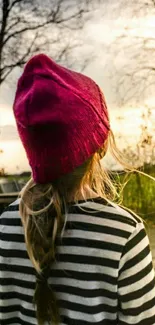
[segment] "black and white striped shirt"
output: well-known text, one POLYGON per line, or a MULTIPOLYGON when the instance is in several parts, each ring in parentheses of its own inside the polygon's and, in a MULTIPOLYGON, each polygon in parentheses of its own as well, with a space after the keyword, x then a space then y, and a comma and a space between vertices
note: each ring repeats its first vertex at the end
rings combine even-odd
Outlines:
MULTIPOLYGON (((105 205, 101 198, 81 202, 77 205, 70 205, 66 226, 62 241, 57 247, 57 260, 52 266, 49 281, 56 294, 62 320, 61 324, 76 325, 126 325, 151 325, 155 324, 155 289, 154 272, 148 238, 141 220, 116 206, 105 205)), ((28 325, 37 324, 34 307, 32 303, 36 279, 34 267, 28 257, 24 240, 23 229, 19 213, 19 201, 15 201, 0 217, 0 325, 28 325)))

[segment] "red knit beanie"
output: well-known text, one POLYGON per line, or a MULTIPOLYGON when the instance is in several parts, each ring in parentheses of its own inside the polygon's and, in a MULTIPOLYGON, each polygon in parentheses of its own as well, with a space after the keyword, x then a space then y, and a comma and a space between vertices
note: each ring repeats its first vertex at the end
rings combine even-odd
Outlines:
POLYGON ((27 155, 33 174, 34 181, 37 183, 48 183, 59 177, 72 171, 83 163, 102 146, 107 137, 110 128, 107 107, 103 95, 95 82, 86 76, 63 67, 56 63, 44 54, 40 54, 31 58, 26 65, 23 73, 18 82, 16 94, 13 108, 19 134, 27 155))

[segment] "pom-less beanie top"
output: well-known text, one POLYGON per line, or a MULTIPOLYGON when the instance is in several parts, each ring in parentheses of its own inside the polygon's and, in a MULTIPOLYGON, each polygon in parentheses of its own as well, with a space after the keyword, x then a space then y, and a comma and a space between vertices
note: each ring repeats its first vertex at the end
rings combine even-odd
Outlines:
POLYGON ((15 117, 19 134, 27 155, 32 171, 35 183, 47 183, 59 177, 72 171, 83 163, 102 146, 107 138, 110 127, 108 113, 106 103, 103 95, 100 89, 92 79, 80 73, 75 72, 58 64, 44 54, 40 54, 31 58, 26 65, 22 75, 19 80, 13 107, 15 117))

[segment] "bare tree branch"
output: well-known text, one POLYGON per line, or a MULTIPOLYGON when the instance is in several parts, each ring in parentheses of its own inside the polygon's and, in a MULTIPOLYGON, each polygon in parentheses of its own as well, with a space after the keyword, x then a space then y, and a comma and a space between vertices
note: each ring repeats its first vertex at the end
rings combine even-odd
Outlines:
POLYGON ((10 66, 6 67, 8 68, 8 70, 3 76, 1 79, 1 83, 5 81, 5 80, 12 71, 16 66, 17 65, 11 65, 13 66, 8 67, 10 66))
MULTIPOLYGON (((118 10, 122 11, 127 10, 129 17, 129 24, 127 18, 126 20, 126 26, 120 35, 116 37, 113 43, 109 47, 109 54, 111 54, 114 66, 116 65, 116 73, 112 72, 113 76, 109 76, 113 81, 115 89, 115 94, 122 106, 128 104, 132 104, 134 98, 134 103, 140 104, 140 102, 145 104, 155 91, 155 62, 154 57, 155 45, 154 28, 153 24, 147 24, 145 17, 151 16, 152 18, 155 13, 155 0, 149 0, 145 1, 141 0, 136 1, 132 0, 128 3, 124 0, 121 0, 121 7, 119 2, 118 5, 118 10), (135 14, 137 19, 142 18, 140 26, 134 23, 135 14), (143 34, 141 28, 141 24, 143 23, 142 27, 145 30, 143 34), (122 57, 122 60, 120 64, 120 57, 122 57)), ((128 17, 126 12, 126 17, 128 17)))
POLYGON ((66 0, 51 0, 50 5, 46 5, 46 0, 43 3, 38 0, 1 0, 3 5, 2 8, 0 6, 2 20, 0 38, 0 84, 5 81, 12 71, 15 68, 24 64, 31 55, 41 51, 46 51, 49 55, 51 51, 53 57, 59 61, 64 60, 67 62, 67 58, 80 41, 74 42, 73 40, 73 46, 67 41, 71 39, 70 35, 71 35, 73 29, 77 31, 81 29, 85 22, 83 18, 85 13, 89 11, 90 4, 94 0, 80 0, 74 3, 69 0, 66 5, 66 0))
POLYGON ((69 21, 77 17, 78 15, 79 19, 84 12, 84 11, 82 8, 79 12, 72 15, 68 17, 57 20, 56 21, 57 24, 63 23, 67 21, 69 21))
POLYGON ((17 59, 17 61, 15 61, 15 63, 11 65, 7 65, 2 68, 2 72, 6 70, 8 71, 3 75, 3 77, 2 81, 4 81, 12 71, 15 67, 20 67, 25 64, 29 55, 30 54, 34 44, 35 44, 35 42, 38 36, 38 33, 36 33, 30 45, 27 50, 21 58, 17 59))
MULTIPOLYGON (((2 21, 0 33, 0 69, 1 67, 2 54, 3 46, 3 41, 5 33, 5 28, 6 30, 7 23, 9 12, 8 8, 9 6, 9 0, 5 0, 4 2, 3 0, 2 13, 2 21)), ((0 82, 1 84, 2 77, 1 70, 0 73, 0 82)))
MULTIPOLYGON (((60 24, 61 22, 61 24, 67 21, 75 18, 76 16, 77 18, 77 14, 75 14, 74 14, 69 17, 62 19, 56 20, 56 16, 54 12, 54 16, 49 20, 41 24, 39 24, 35 26, 28 26, 22 29, 18 30, 17 31, 12 33, 5 38, 3 42, 3 47, 13 36, 13 38, 17 36, 19 34, 21 34, 27 31, 30 31, 37 30, 48 25, 52 23, 60 24)), ((82 10, 80 10, 80 12, 78 14, 80 17, 84 11, 82 10)))
POLYGON ((12 24, 8 26, 8 29, 6 29, 5 33, 6 35, 9 31, 10 30, 12 29, 21 22, 21 21, 20 17, 18 17, 14 20, 13 20, 12 24))
POLYGON ((16 4, 21 2, 23 0, 14 0, 9 8, 9 11, 13 10, 12 9, 16 4))
POLYGON ((19 30, 16 30, 18 31, 12 33, 9 35, 8 36, 5 40, 4 38, 3 45, 3 46, 10 40, 8 39, 14 38, 18 35, 23 33, 27 31, 34 31, 46 26, 47 25, 53 22, 53 19, 47 22, 45 22, 41 24, 39 24, 35 26, 28 26, 19 30))

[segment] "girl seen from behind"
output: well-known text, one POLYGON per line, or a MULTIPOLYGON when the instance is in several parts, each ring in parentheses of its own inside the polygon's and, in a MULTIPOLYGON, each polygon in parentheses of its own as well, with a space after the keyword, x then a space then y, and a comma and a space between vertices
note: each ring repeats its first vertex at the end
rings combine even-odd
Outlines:
POLYGON ((32 171, 32 177, 22 191, 21 198, 9 206, 0 217, 0 239, 1 243, 0 254, 0 325, 52 324, 83 325, 89 324, 104 325, 151 325, 155 324, 155 294, 154 273, 148 237, 141 219, 121 208, 115 202, 117 192, 108 174, 101 166, 100 161, 109 149, 116 160, 121 160, 110 125, 106 103, 103 94, 94 81, 83 75, 60 66, 43 53, 32 58, 27 64, 22 75, 19 80, 13 108, 19 134, 27 155, 32 171))

